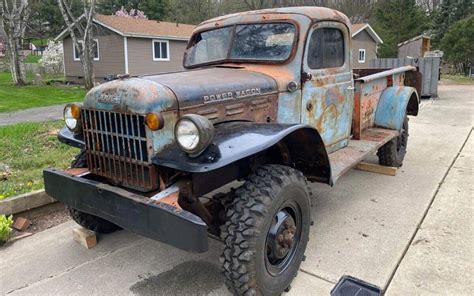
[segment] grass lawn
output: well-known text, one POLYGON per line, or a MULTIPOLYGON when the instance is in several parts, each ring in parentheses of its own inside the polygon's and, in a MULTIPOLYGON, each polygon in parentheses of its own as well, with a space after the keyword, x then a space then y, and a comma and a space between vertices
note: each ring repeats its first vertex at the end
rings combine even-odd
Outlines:
POLYGON ((452 81, 457 84, 474 84, 474 79, 469 77, 470 76, 458 75, 442 74, 441 77, 444 80, 448 80, 452 81))
POLYGON ((39 55, 35 55, 31 54, 27 56, 25 60, 25 63, 38 63, 39 61, 39 60, 43 57, 39 55))
POLYGON ((57 86, 41 85, 43 86, 30 85, 19 87, 12 84, 10 72, 0 72, 0 112, 8 112, 27 108, 47 106, 71 102, 82 101, 86 92, 84 88, 76 86, 72 87, 68 86, 57 86))
POLYGON ((42 170, 48 167, 67 168, 75 156, 80 150, 61 143, 57 140, 57 131, 65 124, 61 121, 49 121, 51 122, 29 123, 23 123, 12 125, 0 126, 0 199, 43 188, 42 170))

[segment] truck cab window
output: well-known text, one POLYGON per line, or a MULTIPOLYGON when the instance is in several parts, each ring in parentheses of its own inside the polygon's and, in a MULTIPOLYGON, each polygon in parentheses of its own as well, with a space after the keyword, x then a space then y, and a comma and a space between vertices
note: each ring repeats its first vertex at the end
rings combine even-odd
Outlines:
POLYGON ((313 31, 311 36, 308 51, 308 66, 312 69, 318 69, 339 67, 344 64, 344 38, 343 34, 339 29, 333 28, 323 28, 313 31))

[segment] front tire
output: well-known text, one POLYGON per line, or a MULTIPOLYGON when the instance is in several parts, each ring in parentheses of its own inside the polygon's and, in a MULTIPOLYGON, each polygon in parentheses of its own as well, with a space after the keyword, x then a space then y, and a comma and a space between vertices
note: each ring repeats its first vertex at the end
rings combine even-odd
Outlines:
POLYGON ((267 165, 258 169, 236 193, 233 203, 227 212, 227 221, 222 234, 225 245, 221 260, 228 288, 234 295, 278 295, 289 287, 298 270, 304 255, 309 236, 310 220, 310 192, 306 179, 301 172, 291 168, 279 165, 267 165))
MULTIPOLYGON (((70 207, 67 207, 71 217, 75 222, 85 228, 93 231, 99 233, 110 233, 121 229, 120 227, 108 221, 96 216, 83 212, 77 210, 70 207)), ((71 163, 71 168, 86 168, 87 166, 86 155, 84 149, 80 152, 71 163)))

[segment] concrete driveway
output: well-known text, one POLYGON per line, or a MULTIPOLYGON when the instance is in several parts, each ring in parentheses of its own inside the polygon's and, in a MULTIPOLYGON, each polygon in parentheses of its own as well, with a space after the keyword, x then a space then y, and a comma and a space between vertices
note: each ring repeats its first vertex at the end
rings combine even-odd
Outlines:
MULTIPOLYGON (((474 288, 472 279, 473 261, 472 238, 473 156, 474 138, 470 135, 473 125, 474 103, 474 86, 462 86, 440 85, 439 100, 424 102, 419 116, 410 119, 408 152, 403 166, 394 177, 353 170, 343 177, 334 188, 318 184, 314 184, 313 216, 315 224, 311 231, 306 259, 288 295, 327 295, 342 275, 351 275, 376 285, 387 291, 387 295, 428 294, 471 294, 474 288)), ((72 229, 77 226, 72 222, 68 222, 17 242, 7 248, 0 249, 0 294, 80 294, 118 295, 127 294, 150 295, 223 295, 227 294, 219 268, 220 242, 211 241, 209 253, 201 254, 190 254, 161 243, 149 240, 125 231, 99 237, 99 244, 88 251, 72 240, 72 229)), ((368 161, 377 161, 374 156, 368 161)))

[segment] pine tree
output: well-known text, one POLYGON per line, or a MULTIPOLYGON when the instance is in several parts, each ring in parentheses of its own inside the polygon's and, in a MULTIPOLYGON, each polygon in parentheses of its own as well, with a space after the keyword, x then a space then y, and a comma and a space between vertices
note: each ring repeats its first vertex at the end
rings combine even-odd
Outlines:
POLYGON ((474 47, 472 43, 474 39, 474 13, 472 15, 453 24, 445 34, 440 43, 441 48, 444 52, 444 59, 454 65, 457 71, 467 74, 467 67, 474 64, 474 47))
POLYGON ((381 57, 396 57, 398 50, 397 44, 421 34, 427 27, 427 17, 420 7, 416 5, 416 0, 381 0, 376 3, 373 23, 372 23, 375 30, 380 35, 384 42, 379 49, 378 54, 381 57))
POLYGON ((440 42, 446 33, 454 23, 474 13, 474 6, 472 0, 444 0, 440 6, 435 10, 432 27, 432 46, 436 47, 440 45, 440 42))

